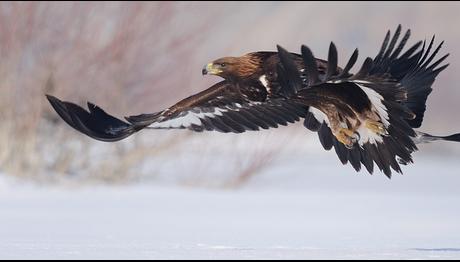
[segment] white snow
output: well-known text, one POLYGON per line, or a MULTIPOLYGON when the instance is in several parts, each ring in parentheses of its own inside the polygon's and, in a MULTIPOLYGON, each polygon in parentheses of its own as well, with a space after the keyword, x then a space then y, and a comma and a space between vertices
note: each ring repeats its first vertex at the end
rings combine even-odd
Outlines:
POLYGON ((338 165, 333 152, 323 154, 299 155, 283 155, 278 164, 252 179, 240 189, 215 189, 193 188, 149 183, 128 186, 46 187, 31 185, 21 185, 0 175, 0 259, 179 259, 241 259, 264 258, 297 259, 310 258, 359 258, 363 259, 380 258, 430 258, 460 258, 460 219, 459 168, 455 160, 419 157, 416 165, 405 169, 406 174, 389 180, 379 173, 374 175, 356 174, 351 168, 338 165))

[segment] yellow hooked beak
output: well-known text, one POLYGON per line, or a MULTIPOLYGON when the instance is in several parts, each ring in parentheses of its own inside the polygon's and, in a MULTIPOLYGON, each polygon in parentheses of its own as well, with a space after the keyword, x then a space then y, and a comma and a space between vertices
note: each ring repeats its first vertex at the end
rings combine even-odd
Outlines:
POLYGON ((217 75, 223 72, 221 69, 217 68, 217 66, 212 63, 208 63, 202 70, 202 75, 210 74, 211 75, 217 75))

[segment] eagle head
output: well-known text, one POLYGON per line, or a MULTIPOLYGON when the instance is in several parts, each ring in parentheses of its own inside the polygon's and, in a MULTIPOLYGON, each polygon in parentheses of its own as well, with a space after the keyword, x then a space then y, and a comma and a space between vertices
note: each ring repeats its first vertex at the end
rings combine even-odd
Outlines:
POLYGON ((226 57, 220 58, 204 66, 202 70, 202 75, 216 75, 221 77, 227 80, 234 81, 238 82, 260 77, 263 71, 262 60, 258 56, 251 53, 243 56, 237 57, 226 57))

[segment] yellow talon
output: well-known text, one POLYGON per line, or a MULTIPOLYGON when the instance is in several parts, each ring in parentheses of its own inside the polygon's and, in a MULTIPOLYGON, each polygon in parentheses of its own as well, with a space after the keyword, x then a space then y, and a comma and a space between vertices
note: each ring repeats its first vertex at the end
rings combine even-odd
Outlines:
POLYGON ((383 134, 385 133, 385 129, 382 123, 377 121, 369 120, 367 120, 365 125, 367 129, 368 129, 372 131, 377 134, 383 134))
POLYGON ((336 135, 337 140, 343 144, 348 148, 349 148, 353 147, 353 145, 355 141, 354 137, 355 135, 354 131, 349 129, 344 128, 340 128, 336 135))
POLYGON ((338 132, 342 132, 346 135, 350 137, 353 136, 354 132, 353 130, 342 128, 344 129, 342 129, 338 132))

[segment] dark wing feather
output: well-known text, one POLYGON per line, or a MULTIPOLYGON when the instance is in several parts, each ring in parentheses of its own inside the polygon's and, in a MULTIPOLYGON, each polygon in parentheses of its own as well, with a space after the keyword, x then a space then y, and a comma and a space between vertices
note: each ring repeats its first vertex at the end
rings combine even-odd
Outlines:
POLYGON ((350 79, 362 79, 366 78, 373 67, 374 63, 372 59, 373 58, 367 57, 369 58, 366 58, 360 70, 354 75, 349 78, 350 79))
MULTIPOLYGON (((426 108, 426 101, 429 95, 432 91, 432 86, 438 74, 446 68, 447 68, 448 64, 439 66, 449 55, 445 55, 433 62, 433 60, 441 47, 443 43, 441 42, 429 58, 425 61, 429 54, 431 48, 428 49, 420 60, 414 61, 414 66, 400 81, 407 92, 407 99, 404 103, 415 115, 415 119, 407 120, 411 127, 417 128, 421 126, 426 108)), ((430 45, 432 45, 434 37, 430 45)), ((424 51, 422 50, 420 54, 424 51)))
POLYGON ((338 60, 338 56, 336 47, 334 43, 332 42, 331 42, 329 47, 327 71, 325 78, 326 81, 331 79, 333 76, 337 74, 338 60))
POLYGON ((298 69, 297 71, 297 66, 293 59, 291 54, 279 45, 277 47, 278 51, 278 55, 281 62, 277 65, 277 70, 280 77, 279 81, 281 86, 284 87, 279 90, 280 94, 284 95, 286 97, 291 97, 301 89, 303 84, 298 69))
POLYGON ((322 124, 320 121, 318 121, 312 113, 308 111, 306 114, 304 121, 304 126, 308 129, 315 132, 319 131, 320 128, 322 124))
POLYGON ((415 118, 406 121, 413 127, 417 128, 421 126, 426 108, 426 101, 432 90, 431 86, 438 74, 449 65, 438 66, 448 57, 448 54, 436 60, 435 59, 443 43, 442 41, 432 53, 431 51, 434 45, 434 35, 425 50, 425 42, 418 42, 401 55, 400 54, 404 48, 410 36, 410 30, 407 30, 404 36, 395 49, 394 48, 399 39, 401 28, 400 24, 390 42, 390 31, 385 37, 381 49, 374 60, 374 65, 372 69, 369 73, 370 76, 375 76, 386 75, 391 78, 400 83, 407 93, 407 99, 403 103, 415 114, 415 118), (424 43, 421 50, 417 51, 420 47, 424 43))
POLYGON ((321 125, 320 129, 318 130, 318 134, 320 142, 324 148, 325 150, 329 150, 333 148, 335 138, 332 133, 331 129, 329 128, 325 122, 324 121, 321 125))
POLYGON ((319 78, 319 72, 318 72, 316 59, 313 55, 312 51, 306 46, 302 44, 301 51, 303 60, 305 67, 305 71, 307 78, 307 84, 308 86, 312 86, 316 84, 321 82, 319 78))
POLYGON ((125 138, 140 130, 141 126, 133 126, 110 115, 109 115, 100 108, 93 104, 89 103, 88 104, 89 111, 73 103, 62 101, 53 96, 47 95, 47 99, 58 114, 65 122, 75 129, 95 139, 106 142, 114 142, 125 138))
POLYGON ((342 72, 338 77, 339 79, 349 77, 349 70, 353 67, 357 60, 358 56, 358 49, 355 49, 352 55, 348 61, 345 67, 342 72))
POLYGON ((127 120, 132 124, 137 125, 141 124, 146 125, 151 129, 190 129, 195 131, 214 130, 222 132, 229 132, 240 133, 250 130, 254 130, 273 128, 298 121, 306 115, 306 107, 300 104, 288 100, 284 98, 271 99, 264 102, 251 101, 240 95, 236 86, 224 81, 217 84, 209 89, 192 96, 181 101, 175 105, 159 113, 151 115, 143 115, 127 117, 127 120))

